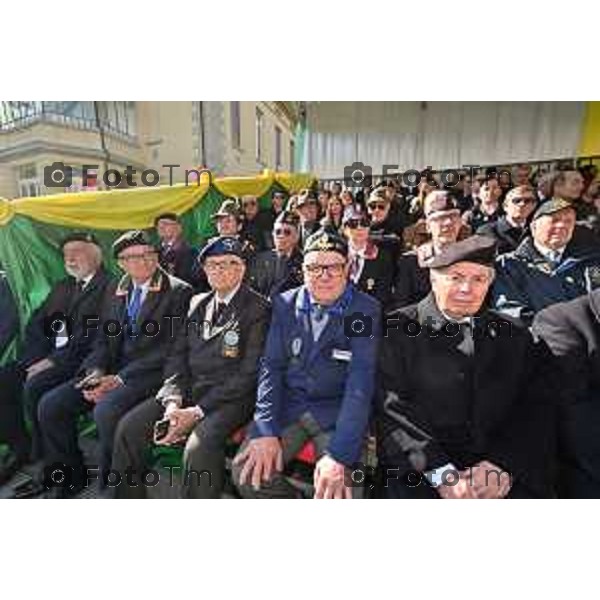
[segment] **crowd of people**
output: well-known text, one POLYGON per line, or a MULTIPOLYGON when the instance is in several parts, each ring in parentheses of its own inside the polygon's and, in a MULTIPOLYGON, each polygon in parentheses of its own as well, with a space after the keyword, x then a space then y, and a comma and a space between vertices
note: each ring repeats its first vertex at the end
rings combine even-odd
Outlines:
MULTIPOLYGON (((9 445, 0 465, 0 484, 33 463, 45 467, 12 491, 15 497, 75 497, 87 484, 87 467, 79 445, 80 416, 91 413, 99 443, 99 480, 107 496, 145 498, 143 472, 152 465, 152 446, 183 447, 181 497, 221 498, 227 477, 226 450, 233 436, 245 432, 230 472, 237 493, 244 498, 294 498, 307 493, 288 478, 290 464, 309 441, 315 452, 312 486, 313 497, 465 498, 600 497, 600 442, 594 432, 600 421, 598 349, 600 342, 600 194, 595 169, 567 166, 548 173, 532 173, 527 164, 510 171, 463 172, 454 186, 442 185, 436 175, 425 173, 415 189, 390 179, 368 188, 345 188, 339 183, 291 195, 275 190, 267 208, 254 196, 226 199, 212 216, 217 234, 199 247, 185 238, 178 214, 156 215, 157 245, 146 231, 125 231, 111 248, 123 276, 116 282, 105 268, 100 244, 91 232, 74 232, 61 241, 66 278, 58 283, 26 325, 17 357, 0 368, 0 444, 9 445), (48 481, 59 465, 69 470, 68 482, 48 481), (110 486, 111 473, 128 474, 118 485, 110 486), (374 446, 376 462, 366 457, 374 446)), ((7 280, 0 276, 0 352, 19 330, 18 314, 7 280)))

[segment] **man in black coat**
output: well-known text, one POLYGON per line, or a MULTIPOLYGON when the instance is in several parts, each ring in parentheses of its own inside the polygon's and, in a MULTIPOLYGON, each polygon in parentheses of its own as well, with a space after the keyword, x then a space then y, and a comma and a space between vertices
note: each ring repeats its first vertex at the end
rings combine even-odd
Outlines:
POLYGON ((157 234, 160 240, 159 251, 159 262, 164 271, 171 275, 188 283, 193 286, 197 284, 194 270, 194 266, 197 255, 197 251, 191 246, 187 242, 183 237, 182 227, 178 216, 174 213, 163 213, 156 218, 154 223, 156 228, 157 234))
POLYGON ((552 356, 545 345, 535 343, 528 330, 502 319, 484 303, 493 277, 494 241, 484 236, 474 236, 450 246, 431 261, 432 294, 416 305, 409 306, 392 313, 387 321, 388 338, 383 345, 381 364, 381 392, 379 396, 377 422, 382 496, 386 497, 417 498, 473 498, 544 497, 552 494, 551 461, 554 448, 554 407, 556 389, 550 376, 552 356))
POLYGON ((188 318, 177 339, 164 371, 165 382, 157 397, 151 397, 134 409, 122 420, 117 431, 112 467, 121 474, 130 469, 134 486, 123 481, 116 489, 117 497, 142 498, 146 494, 139 474, 144 470, 146 450, 153 440, 162 446, 185 441, 182 495, 188 498, 219 498, 222 492, 225 467, 225 448, 228 437, 251 419, 254 409, 259 357, 262 353, 271 312, 267 300, 243 284, 245 265, 242 244, 234 237, 222 237, 205 247, 200 257, 213 291, 192 297, 188 318), (161 417, 169 419, 169 428, 163 438, 154 437, 154 425, 161 417))
POLYGON ((92 345, 95 336, 94 332, 87 332, 84 327, 84 317, 98 314, 110 278, 102 265, 102 252, 97 240, 90 233, 76 232, 66 237, 61 244, 67 278, 58 282, 43 303, 32 316, 27 325, 17 360, 9 363, 0 369, 0 442, 7 442, 12 449, 12 454, 5 458, 0 480, 6 480, 8 476, 30 459, 37 460, 41 458, 41 443, 39 427, 36 416, 38 403, 44 393, 73 377, 92 345), (29 415, 32 426, 32 441, 28 435, 24 420, 24 407, 29 415))
POLYGON ((555 304, 544 309, 537 314, 533 323, 533 331, 547 343, 555 356, 559 358, 557 364, 563 390, 564 402, 560 408, 559 451, 560 466, 558 496, 570 498, 600 498, 600 437, 598 433, 600 426, 600 288, 569 302, 555 304))
POLYGON ((130 231, 117 239, 113 245, 114 256, 125 273, 118 285, 110 287, 99 319, 88 320, 85 325, 88 331, 101 328, 92 350, 83 363, 77 376, 43 395, 39 403, 38 418, 42 434, 46 466, 63 463, 73 475, 72 487, 55 487, 54 494, 69 497, 79 491, 85 484, 83 459, 77 443, 77 423, 79 415, 92 409, 100 444, 100 477, 110 469, 114 433, 121 417, 141 401, 157 391, 161 384, 164 358, 168 352, 186 314, 192 291, 188 284, 167 274, 159 267, 157 250, 142 231, 130 231))
POLYGON ((274 248, 257 254, 250 263, 248 279, 248 284, 255 290, 269 299, 274 295, 302 285, 303 281, 302 263, 303 255, 299 248, 299 218, 297 214, 285 210, 280 213, 275 222, 273 229, 274 248))
POLYGON ((508 192, 503 205, 504 213, 498 220, 487 223, 478 228, 476 234, 492 236, 496 240, 498 254, 502 254, 516 250, 519 245, 528 233, 529 220, 535 209, 537 201, 534 190, 529 185, 515 187, 508 192))

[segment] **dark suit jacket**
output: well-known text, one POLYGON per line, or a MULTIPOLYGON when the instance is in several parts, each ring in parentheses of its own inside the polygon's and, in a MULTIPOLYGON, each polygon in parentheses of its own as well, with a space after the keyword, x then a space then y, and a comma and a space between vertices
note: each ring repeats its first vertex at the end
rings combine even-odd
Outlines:
POLYGON ((96 331, 85 327, 85 317, 99 317, 106 292, 111 280, 109 273, 101 268, 90 281, 83 292, 78 291, 74 277, 69 277, 58 282, 52 290, 43 304, 32 316, 26 328, 20 359, 21 364, 25 367, 43 358, 50 358, 58 367, 75 371, 90 350, 96 338, 96 331), (67 315, 70 319, 72 327, 72 336, 67 345, 59 349, 55 348, 55 337, 48 337, 48 323, 59 314, 67 315))
POLYGON ((469 356, 459 347, 464 340, 463 331, 454 330, 455 336, 444 335, 442 328, 448 321, 439 313, 432 293, 418 304, 401 309, 388 316, 388 337, 385 341, 381 358, 381 387, 377 404, 378 450, 382 464, 400 469, 400 476, 415 470, 422 472, 452 463, 460 470, 486 459, 511 473, 513 483, 527 488, 532 495, 549 495, 551 491, 556 390, 552 375, 552 357, 545 344, 535 344, 528 330, 505 320, 493 311, 482 310, 475 333, 475 353, 469 356), (420 335, 409 334, 408 323, 422 327, 420 335), (428 331, 424 326, 429 321, 432 325, 428 331), (393 322, 398 329, 389 329, 393 322))
POLYGON ((526 237, 528 227, 522 228, 512 226, 507 220, 504 214, 498 220, 484 224, 477 229, 476 233, 482 235, 487 235, 494 238, 497 242, 497 253, 502 254, 516 250, 521 241, 526 237))
POLYGON ((302 285, 303 281, 302 263, 303 259, 302 253, 296 248, 289 258, 281 258, 275 250, 267 250, 256 255, 249 266, 248 275, 248 282, 251 287, 264 296, 269 298, 277 294, 302 285))
POLYGON ((564 376, 563 385, 568 386, 567 401, 571 402, 582 401, 586 402, 600 397, 600 288, 569 302, 555 304, 544 309, 537 314, 533 323, 533 331, 547 342, 553 353, 561 359, 559 364, 564 376))
POLYGON ((99 332, 92 351, 81 367, 87 371, 98 368, 105 373, 118 374, 126 384, 134 386, 139 385, 146 388, 158 387, 162 379, 162 372, 165 359, 175 338, 185 318, 192 293, 192 287, 183 281, 168 275, 159 267, 154 276, 148 293, 142 305, 138 319, 140 326, 145 322, 154 321, 158 323, 158 335, 152 335, 153 329, 148 328, 148 334, 140 333, 130 344, 128 361, 123 358, 127 328, 122 326, 118 335, 111 334, 104 331, 109 321, 124 324, 126 319, 126 305, 131 283, 129 276, 123 277, 118 285, 112 285, 109 289, 103 306, 99 332))
POLYGON ((193 308, 178 336, 164 370, 165 379, 175 377, 174 384, 181 395, 189 402, 199 405, 205 413, 215 410, 225 403, 236 402, 254 405, 259 359, 263 351, 270 317, 270 306, 267 300, 243 284, 230 302, 216 325, 212 326, 212 308, 214 291, 193 297, 191 304, 193 308))
POLYGON ((162 244, 159 250, 159 259, 161 267, 169 274, 182 280, 193 286, 196 285, 196 280, 195 263, 197 256, 197 250, 190 246, 185 240, 181 239, 177 245, 167 251, 162 244))

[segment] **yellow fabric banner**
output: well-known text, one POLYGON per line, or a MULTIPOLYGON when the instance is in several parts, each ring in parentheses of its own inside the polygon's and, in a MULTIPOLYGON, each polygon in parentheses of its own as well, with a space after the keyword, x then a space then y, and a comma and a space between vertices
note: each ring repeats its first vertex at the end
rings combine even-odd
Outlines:
MULTIPOLYGON (((154 218, 162 212, 184 213, 193 208, 206 194, 210 186, 210 177, 204 173, 200 179, 200 184, 166 186, 153 188, 117 189, 106 191, 59 194, 30 198, 21 198, 9 201, 0 198, 0 225, 6 225, 15 214, 23 215, 42 222, 69 227, 80 227, 96 229, 110 229, 147 228, 152 226, 154 218)), ((254 177, 226 178, 217 178, 212 183, 219 192, 227 196, 264 195, 275 182, 291 193, 312 185, 316 179, 310 174, 274 174, 266 170, 262 175, 254 177)))
POLYGON ((586 102, 586 109, 579 149, 579 156, 585 156, 600 155, 600 102, 586 102))

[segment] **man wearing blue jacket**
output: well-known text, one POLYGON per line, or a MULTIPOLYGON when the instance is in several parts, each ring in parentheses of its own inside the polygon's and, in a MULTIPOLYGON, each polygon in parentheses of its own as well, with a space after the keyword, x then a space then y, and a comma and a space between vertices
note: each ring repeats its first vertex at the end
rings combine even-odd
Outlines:
POLYGON ((492 291, 495 308, 529 325, 537 312, 549 305, 574 299, 600 286, 600 249, 594 235, 582 227, 576 227, 576 212, 571 203, 563 198, 554 198, 538 206, 530 225, 531 236, 524 239, 515 251, 501 256, 497 259, 496 270, 497 275, 492 291))
POLYGON ((318 457, 314 472, 315 498, 351 498, 353 488, 346 487, 348 468, 360 458, 364 447, 373 402, 378 345, 381 326, 381 307, 376 300, 357 290, 348 281, 348 248, 345 240, 336 234, 321 230, 308 237, 304 251, 303 270, 305 284, 273 298, 272 320, 265 351, 260 363, 256 411, 251 429, 234 462, 233 479, 242 496, 248 498, 292 498, 301 495, 285 478, 284 468, 310 439, 314 443, 318 457))

